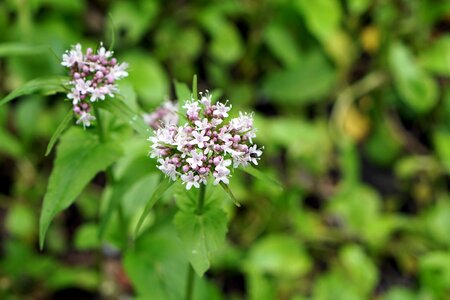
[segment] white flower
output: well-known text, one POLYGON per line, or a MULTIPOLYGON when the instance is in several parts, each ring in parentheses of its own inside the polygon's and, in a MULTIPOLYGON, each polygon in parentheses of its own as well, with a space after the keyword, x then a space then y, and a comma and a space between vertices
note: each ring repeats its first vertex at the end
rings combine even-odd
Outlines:
POLYGON ((91 121, 97 119, 94 116, 87 112, 83 111, 82 111, 80 116, 78 120, 76 122, 77 125, 81 123, 82 123, 84 128, 87 127, 89 127, 91 125, 91 121))
POLYGON ((81 79, 77 79, 75 82, 75 88, 80 94, 84 95, 91 91, 91 85, 92 81, 90 80, 84 81, 86 80, 81 79))
POLYGON ((190 141, 191 146, 192 145, 196 145, 200 148, 206 147, 205 146, 205 142, 209 141, 211 137, 205 136, 205 130, 202 130, 200 133, 196 131, 193 131, 192 134, 194 138, 194 139, 190 141))
POLYGON ((170 163, 168 158, 164 159, 158 159, 159 164, 160 162, 160 166, 157 167, 174 181, 176 180, 177 173, 175 164, 170 163))
POLYGON ((205 106, 206 107, 212 106, 211 105, 211 96, 208 91, 207 91, 204 96, 203 93, 200 93, 202 96, 200 100, 201 104, 205 106))
POLYGON ((103 43, 100 43, 100 46, 102 46, 98 49, 97 54, 100 60, 101 59, 107 59, 111 57, 113 53, 111 52, 113 51, 107 51, 103 45, 103 43))
POLYGON ((197 167, 201 167, 203 164, 202 158, 205 156, 201 153, 197 153, 197 151, 193 150, 190 151, 191 157, 187 158, 186 160, 193 169, 194 169, 197 167))
POLYGON ((200 176, 198 175, 193 175, 195 174, 191 171, 190 171, 186 174, 181 175, 181 180, 182 178, 183 183, 186 183, 186 189, 189 190, 190 190, 192 186, 199 188, 200 186, 199 182, 200 178, 200 176))
POLYGON ((76 88, 74 86, 71 90, 71 92, 67 94, 67 98, 70 99, 72 99, 72 104, 75 105, 79 103, 81 101, 80 94, 76 88))
POLYGON ((103 100, 105 100, 105 94, 103 89, 99 88, 91 88, 90 91, 91 94, 90 101, 93 102, 97 101, 98 99, 103 100))
POLYGON ((202 131, 208 129, 210 127, 210 123, 209 123, 207 118, 203 118, 203 120, 202 121, 198 120, 193 123, 197 126, 197 130, 202 131))
POLYGON ((121 79, 128 76, 128 72, 125 70, 128 68, 128 64, 124 62, 124 63, 119 64, 115 65, 111 68, 110 73, 113 77, 115 80, 121 79))
POLYGON ((200 107, 198 106, 198 102, 194 101, 192 102, 188 102, 182 107, 186 109, 186 114, 190 117, 195 118, 197 117, 200 110, 200 107))
POLYGON ((81 63, 83 60, 83 55, 81 50, 81 46, 79 43, 72 47, 73 48, 69 51, 65 51, 67 52, 62 56, 62 60, 61 65, 65 66, 66 67, 70 67, 77 63, 81 63))
POLYGON ((223 118, 229 117, 228 116, 228 110, 229 112, 232 106, 228 106, 222 103, 218 102, 216 105, 216 109, 213 111, 213 115, 216 116, 223 118))

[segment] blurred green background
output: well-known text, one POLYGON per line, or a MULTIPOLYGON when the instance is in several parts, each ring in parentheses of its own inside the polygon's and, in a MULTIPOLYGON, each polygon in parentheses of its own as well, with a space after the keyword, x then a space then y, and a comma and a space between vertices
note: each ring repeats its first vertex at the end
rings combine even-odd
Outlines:
MULTIPOLYGON (((164 100, 174 98, 173 79, 188 83, 198 74, 200 90, 209 89, 231 102, 235 109, 254 111, 258 133, 257 143, 265 147, 261 170, 279 179, 284 185, 283 191, 237 172, 232 178, 231 187, 242 204, 241 209, 230 206, 227 248, 214 257, 212 267, 196 288, 198 299, 308 299, 329 300, 376 299, 395 300, 450 299, 450 89, 450 2, 435 0, 270 0, 212 1, 2 0, 0 4, 0 97, 36 77, 66 73, 47 45, 58 55, 79 41, 85 46, 95 46, 100 40, 110 46, 113 26, 115 30, 115 56, 130 64, 130 76, 121 83, 121 92, 145 112, 150 112, 164 100), (36 53, 22 45, 44 46, 36 53)), ((45 250, 38 251, 37 233, 39 213, 54 155, 43 157, 49 139, 70 106, 62 95, 24 97, 0 108, 0 299, 117 299, 126 295, 143 299, 176 299, 184 287, 185 259, 180 252, 171 220, 176 209, 170 198, 156 205, 149 231, 138 242, 135 249, 121 255, 108 241, 100 243, 96 237, 100 198, 105 178, 101 173, 71 207, 58 216, 50 229, 45 250)), ((126 208, 138 194, 135 187, 122 200, 126 208)), ((137 143, 138 151, 146 162, 147 143, 137 143)), ((114 242, 114 225, 108 238, 114 242)), ((156 172, 149 180, 156 182, 156 172)))

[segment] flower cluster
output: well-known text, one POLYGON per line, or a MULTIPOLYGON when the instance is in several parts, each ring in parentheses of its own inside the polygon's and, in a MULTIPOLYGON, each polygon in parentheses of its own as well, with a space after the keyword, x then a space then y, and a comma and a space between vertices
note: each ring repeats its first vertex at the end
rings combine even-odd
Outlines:
POLYGON ((166 101, 164 104, 157 108, 154 112, 147 114, 143 115, 144 122, 149 126, 155 130, 163 126, 163 124, 170 125, 178 125, 178 108, 176 104, 170 101, 166 101))
POLYGON ((91 108, 91 102, 95 102, 99 100, 105 100, 106 96, 114 97, 114 94, 119 92, 115 81, 128 76, 127 69, 128 63, 117 63, 116 59, 112 57, 113 52, 105 49, 101 42, 99 49, 95 52, 90 48, 87 49, 85 54, 83 54, 81 45, 77 44, 63 54, 61 64, 70 69, 71 80, 69 83, 70 87, 70 91, 66 96, 72 100, 73 110, 78 119, 77 124, 83 124, 84 127, 89 126, 95 118, 90 112, 91 108))
POLYGON ((220 183, 229 184, 231 169, 252 164, 258 164, 262 151, 253 141, 256 130, 253 126, 253 116, 245 113, 240 113, 238 118, 229 119, 229 112, 232 106, 218 102, 212 105, 211 96, 207 94, 201 94, 201 99, 187 101, 183 107, 186 111, 187 122, 181 126, 169 122, 157 129, 154 135, 148 139, 152 142, 150 156, 158 158, 158 168, 173 180, 180 178, 188 190, 193 186, 199 188, 201 184, 207 184, 208 179, 211 174, 215 185, 220 183))

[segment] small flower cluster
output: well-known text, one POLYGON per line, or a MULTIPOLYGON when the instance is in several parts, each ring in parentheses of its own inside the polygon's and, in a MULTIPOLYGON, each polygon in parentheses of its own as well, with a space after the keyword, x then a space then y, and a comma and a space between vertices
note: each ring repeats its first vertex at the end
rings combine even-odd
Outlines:
POLYGON ((176 104, 170 101, 166 101, 164 104, 159 107, 153 112, 149 114, 144 114, 143 117, 145 123, 149 126, 155 130, 163 126, 163 124, 170 125, 178 125, 178 108, 176 104))
POLYGON ((87 49, 85 54, 83 54, 81 45, 77 44, 63 54, 61 64, 70 69, 71 80, 68 84, 72 87, 66 97, 72 100, 73 109, 78 119, 76 123, 81 124, 85 127, 90 125, 95 118, 90 112, 91 108, 90 102, 95 102, 99 100, 105 100, 106 96, 114 97, 114 94, 119 91, 115 82, 129 75, 126 71, 128 63, 117 63, 116 59, 112 57, 113 52, 105 49, 101 42, 99 49, 95 52, 90 48, 87 49))
POLYGON ((229 120, 229 112, 232 106, 218 102, 214 104, 211 103, 211 96, 207 94, 201 94, 201 99, 187 101, 183 107, 186 111, 187 122, 181 126, 171 123, 166 123, 155 131, 155 135, 148 138, 152 143, 150 155, 158 158, 158 168, 173 180, 180 178, 188 190, 193 186, 199 188, 201 184, 207 184, 210 173, 214 180, 213 184, 216 185, 220 183, 229 184, 230 169, 251 164, 258 164, 262 151, 253 141, 256 130, 253 126, 253 116, 240 112, 239 117, 229 120))

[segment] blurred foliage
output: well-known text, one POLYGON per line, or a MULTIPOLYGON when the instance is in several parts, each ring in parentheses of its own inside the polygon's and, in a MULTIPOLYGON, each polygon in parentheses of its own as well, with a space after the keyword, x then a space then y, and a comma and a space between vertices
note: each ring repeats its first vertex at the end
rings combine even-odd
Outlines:
MULTIPOLYGON (((207 261, 198 261, 199 270, 209 263, 212 267, 195 286, 195 299, 348 299, 422 300, 450 298, 450 197, 449 192, 450 144, 450 2, 435 0, 330 0, 154 1, 6 0, 0 2, 0 96, 37 77, 65 75, 58 57, 76 41, 92 47, 102 40, 109 46, 115 31, 114 51, 119 58, 130 63, 130 76, 121 83, 121 90, 129 106, 149 112, 166 99, 175 97, 173 80, 189 83, 195 73, 200 79, 200 90, 208 89, 229 99, 235 107, 255 111, 259 143, 266 148, 260 169, 283 183, 283 191, 236 171, 230 185, 243 207, 237 208, 222 194, 229 224, 226 246, 207 261)), ((181 250, 197 224, 184 224, 183 214, 189 214, 189 199, 165 197, 148 216, 134 247, 128 247, 122 233, 132 232, 149 195, 155 190, 159 176, 147 154, 148 142, 132 139, 128 125, 105 114, 108 125, 119 137, 124 154, 109 143, 104 150, 112 159, 122 154, 114 170, 118 184, 102 193, 105 175, 101 172, 76 200, 70 195, 80 184, 56 175, 49 179, 54 154, 44 157, 48 140, 69 109, 61 96, 27 96, 31 90, 18 99, 0 107, 0 299, 11 299, 90 299, 128 294, 143 299, 181 299, 184 293, 188 256, 181 250), (48 180, 71 205, 50 225, 45 251, 38 251, 38 220, 48 180), (99 212, 115 201, 123 208, 123 215, 112 214, 102 241, 98 240, 99 212), (185 230, 181 239, 176 236, 175 226, 185 230), (130 226, 123 229, 118 218, 125 218, 130 226), (178 206, 182 208, 173 221, 178 206)), ((81 160, 87 181, 103 168, 101 162, 91 163, 81 160)), ((70 153, 76 159, 89 148, 77 136, 77 129, 71 129, 72 143, 79 143, 79 153, 70 153)), ((211 206, 210 218, 226 219, 211 206)), ((211 237, 223 238, 223 228, 219 228, 211 237)))

